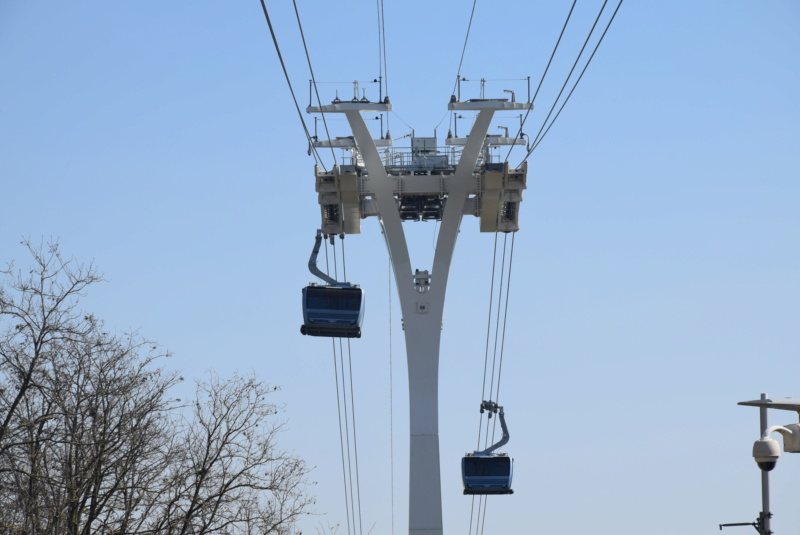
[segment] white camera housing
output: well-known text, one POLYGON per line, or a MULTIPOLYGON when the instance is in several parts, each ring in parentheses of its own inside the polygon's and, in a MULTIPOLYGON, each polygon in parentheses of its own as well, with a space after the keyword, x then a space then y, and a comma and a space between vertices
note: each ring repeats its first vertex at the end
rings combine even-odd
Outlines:
POLYGON ((773 426, 767 429, 761 439, 755 442, 753 448, 753 455, 759 467, 765 471, 770 471, 774 468, 781 453, 780 446, 776 441, 768 436, 773 432, 779 432, 783 437, 784 450, 787 452, 800 452, 800 424, 792 424, 784 426, 773 426))
POLYGON ((784 450, 787 452, 796 452, 800 453, 800 424, 790 424, 777 429, 783 436, 783 440, 784 450))
POLYGON ((771 471, 775 466, 781 453, 780 451, 780 447, 777 441, 767 436, 756 441, 753 447, 753 456, 760 469, 764 471, 771 471))

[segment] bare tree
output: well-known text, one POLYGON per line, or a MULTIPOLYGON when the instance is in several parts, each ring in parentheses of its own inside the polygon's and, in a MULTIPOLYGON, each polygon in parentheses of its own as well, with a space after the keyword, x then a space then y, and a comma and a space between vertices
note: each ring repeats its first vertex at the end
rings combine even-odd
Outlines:
POLYGON ((0 318, 7 329, 0 340, 0 365, 9 380, 0 391, 0 401, 5 409, 0 420, 0 454, 12 445, 7 436, 13 431, 11 425, 19 407, 38 375, 51 368, 59 348, 66 341, 86 335, 87 326, 76 308, 79 297, 88 286, 101 280, 92 266, 76 265, 70 260, 64 260, 56 245, 49 245, 47 251, 35 247, 28 241, 22 241, 33 257, 34 265, 26 276, 21 271, 14 273, 13 262, 0 272, 6 279, 5 284, 0 287, 0 318))
POLYGON ((168 354, 137 334, 111 335, 94 315, 78 312, 79 298, 88 286, 101 280, 93 269, 62 258, 56 244, 42 249, 26 244, 33 257, 33 267, 25 274, 7 267, 0 294, 0 533, 133 534, 292 533, 297 517, 308 512, 312 502, 305 492, 307 469, 302 461, 278 449, 276 443, 281 424, 273 421, 280 408, 266 400, 272 390, 254 377, 235 376, 225 381, 213 374, 198 384, 196 400, 186 405, 170 397, 169 390, 182 378, 157 366, 168 354))
POLYGON ((183 456, 180 462, 173 463, 163 483, 167 496, 158 500, 159 511, 150 527, 155 532, 168 534, 223 533, 273 533, 282 535, 291 533, 296 519, 308 511, 312 501, 304 492, 305 478, 308 471, 304 462, 276 448, 276 436, 282 425, 270 421, 280 409, 267 401, 268 394, 275 391, 252 377, 235 376, 224 382, 215 374, 210 374, 207 381, 199 383, 190 419, 185 421, 179 450, 183 456))

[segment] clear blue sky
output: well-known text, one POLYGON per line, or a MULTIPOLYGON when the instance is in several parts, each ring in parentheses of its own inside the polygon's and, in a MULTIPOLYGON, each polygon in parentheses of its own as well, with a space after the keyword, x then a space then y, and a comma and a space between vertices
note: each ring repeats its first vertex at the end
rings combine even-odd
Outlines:
MULTIPOLYGON (((506 449, 516 458, 515 495, 491 499, 484 533, 711 534, 720 522, 750 522, 760 507, 759 473, 749 453, 758 431, 757 410, 735 405, 763 393, 800 398, 800 4, 793 1, 629 2, 624 3, 605 41, 561 117, 532 157, 517 239, 502 388, 512 439, 506 449)), ((302 522, 306 534, 344 520, 334 384, 329 341, 300 336, 300 289, 312 279, 305 267, 318 220, 313 164, 258 2, 35 2, 3 0, 0 14, 0 260, 25 257, 19 239, 58 237, 66 253, 95 262, 111 282, 93 290, 84 305, 119 330, 137 328, 175 353, 169 365, 191 375, 252 370, 281 389, 288 425, 282 443, 315 466, 318 515, 302 522)), ((461 495, 458 460, 473 447, 481 379, 493 236, 478 233, 477 219, 464 218, 446 303, 441 364, 441 451, 446 533, 467 533, 471 500, 461 495)), ((347 238, 348 275, 369 293, 363 339, 352 342, 364 523, 375 534, 391 534, 389 391, 389 266, 375 218, 363 223, 363 234, 347 238)), ((430 135, 445 115, 472 2, 386 2, 386 34, 392 135, 430 135)), ((461 73, 469 79, 539 79, 571 3, 479 2, 461 73)), ((378 75, 376 3, 346 0, 338 2, 298 2, 315 72, 320 81, 370 80, 378 75)), ((407 392, 398 311, 393 297, 394 445, 394 533, 406 532, 407 392)), ((601 3, 582 0, 525 131, 537 131, 601 3)), ((779 534, 798 532, 800 455, 785 454, 773 474, 773 529, 779 534)), ((269 6, 301 106, 307 104, 308 73, 290 2, 270 2, 269 6)), ((434 226, 412 225, 420 268, 426 269, 434 226)), ((320 85, 325 100, 350 87, 343 83, 320 85)), ((772 414, 772 423, 794 423, 796 415, 772 414)), ((486 96, 502 96, 503 83, 489 83, 486 96)), ((333 135, 349 135, 345 122, 333 122, 333 135)))

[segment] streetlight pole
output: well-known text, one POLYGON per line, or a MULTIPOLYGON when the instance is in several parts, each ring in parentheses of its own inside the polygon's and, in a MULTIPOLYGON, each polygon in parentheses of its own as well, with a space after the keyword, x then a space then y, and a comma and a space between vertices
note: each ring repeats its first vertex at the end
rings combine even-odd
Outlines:
POLYGON ((769 399, 766 393, 762 393, 759 400, 738 402, 739 405, 759 407, 760 419, 760 439, 755 442, 753 449, 753 456, 761 470, 762 492, 762 509, 756 522, 746 523, 720 524, 720 531, 723 527, 752 525, 761 535, 772 535, 771 524, 769 472, 774 468, 780 455, 780 445, 768 436, 774 431, 780 432, 783 436, 784 450, 791 453, 800 452, 800 424, 792 424, 770 427, 767 412, 769 408, 796 411, 800 416, 800 399, 787 398, 775 400, 769 399))
MULTIPOLYGON (((759 516, 757 529, 761 535, 771 535, 771 520, 772 514, 770 511, 770 492, 769 471, 765 470, 761 470, 762 504, 762 509, 759 516)), ((768 414, 768 410, 766 406, 759 406, 760 420, 760 436, 764 436, 769 427, 768 414)), ((767 393, 762 393, 760 397, 760 401, 767 401, 767 393)))

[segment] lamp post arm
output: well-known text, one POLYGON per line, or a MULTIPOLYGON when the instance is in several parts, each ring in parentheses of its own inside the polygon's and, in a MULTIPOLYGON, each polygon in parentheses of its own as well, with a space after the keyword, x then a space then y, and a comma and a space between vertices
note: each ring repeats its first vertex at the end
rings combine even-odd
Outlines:
POLYGON ((792 435, 792 431, 783 426, 772 426, 766 429, 765 430, 762 436, 762 440, 763 439, 769 438, 769 435, 776 431, 781 433, 784 437, 792 435))
POLYGON ((755 522, 752 522, 748 523, 733 523, 719 524, 719 528, 721 532, 723 528, 723 527, 744 526, 750 526, 754 527, 757 531, 759 531, 758 524, 755 522))
POLYGON ((762 439, 767 437, 771 432, 780 432, 783 438, 783 447, 786 452, 796 453, 800 453, 800 424, 789 424, 784 426, 774 426, 770 427, 765 431, 765 435, 762 439))

